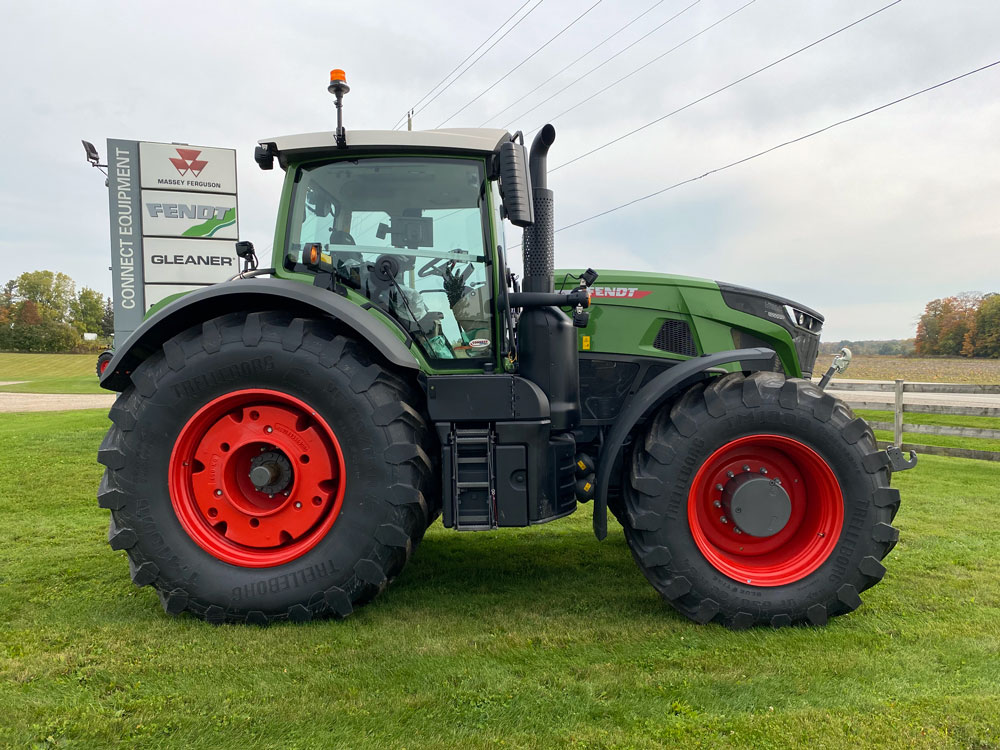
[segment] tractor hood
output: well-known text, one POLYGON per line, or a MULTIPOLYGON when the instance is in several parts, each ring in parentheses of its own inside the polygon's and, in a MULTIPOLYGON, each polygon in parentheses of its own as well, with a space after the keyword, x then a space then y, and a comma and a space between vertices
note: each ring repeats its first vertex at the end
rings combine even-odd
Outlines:
MULTIPOLYGON (((590 343, 595 349, 620 354, 636 353, 658 354, 657 350, 690 356, 697 353, 758 346, 774 347, 793 374, 810 374, 818 352, 823 316, 809 307, 777 295, 713 280, 667 274, 605 269, 597 269, 599 276, 591 289, 593 325, 583 335, 593 334, 590 343), (665 320, 687 320, 692 328, 669 322, 664 325, 683 328, 685 346, 661 348, 655 339, 665 320)), ((580 270, 556 269, 555 274, 556 288, 571 289, 577 282, 571 277, 580 275, 580 270)))

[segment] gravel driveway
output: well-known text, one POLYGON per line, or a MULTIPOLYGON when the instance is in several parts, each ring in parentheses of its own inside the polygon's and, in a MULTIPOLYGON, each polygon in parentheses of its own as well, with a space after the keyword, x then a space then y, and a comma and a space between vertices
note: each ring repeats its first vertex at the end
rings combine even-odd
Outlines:
MULTIPOLYGON (((57 411, 83 409, 100 409, 109 410, 116 397, 115 394, 46 394, 24 393, 0 393, 0 413, 51 411, 57 411)), ((11 383, 0 383, 1 386, 11 383)))

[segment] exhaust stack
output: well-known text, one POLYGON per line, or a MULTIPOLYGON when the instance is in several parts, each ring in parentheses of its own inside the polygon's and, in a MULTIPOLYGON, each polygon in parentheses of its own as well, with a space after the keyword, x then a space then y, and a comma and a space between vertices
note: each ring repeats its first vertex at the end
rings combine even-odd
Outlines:
MULTIPOLYGON (((521 375, 539 386, 549 398, 551 427, 555 431, 570 430, 580 424, 580 416, 577 335, 571 319, 557 306, 524 307, 518 320, 518 348, 521 375)), ((532 142, 529 157, 529 169, 533 195, 534 223, 523 229, 524 293, 554 293, 554 205, 553 192, 547 188, 547 153, 555 138, 555 129, 550 123, 541 129, 532 142)))
POLYGON ((555 128, 547 123, 536 135, 531 145, 529 157, 529 169, 533 195, 534 215, 534 224, 523 229, 523 288, 525 292, 554 292, 554 194, 547 186, 547 153, 555 139, 555 128))

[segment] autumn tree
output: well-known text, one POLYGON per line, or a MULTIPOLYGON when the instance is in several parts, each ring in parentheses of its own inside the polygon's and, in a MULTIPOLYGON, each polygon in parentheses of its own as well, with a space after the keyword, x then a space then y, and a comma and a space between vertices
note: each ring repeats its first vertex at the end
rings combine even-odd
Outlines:
POLYGON ((975 293, 965 293, 960 295, 934 300, 928 303, 918 325, 915 346, 917 354, 928 355, 973 356, 974 352, 973 342, 976 328, 976 313, 983 299, 982 295, 975 293))
POLYGON ((976 356, 996 358, 1000 357, 1000 294, 990 294, 985 297, 977 310, 974 323, 973 348, 976 356))
POLYGON ((104 319, 104 305, 102 296, 92 289, 84 288, 77 294, 75 282, 64 273, 47 271, 24 272, 17 278, 7 282, 0 291, 0 349, 33 352, 48 352, 71 351, 81 344, 81 332, 101 332, 104 319))

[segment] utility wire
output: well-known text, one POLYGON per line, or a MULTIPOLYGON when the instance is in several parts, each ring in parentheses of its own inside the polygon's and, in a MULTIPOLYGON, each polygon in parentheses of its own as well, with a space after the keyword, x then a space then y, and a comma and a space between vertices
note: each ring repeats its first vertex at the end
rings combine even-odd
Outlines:
MULTIPOLYGON (((751 5, 756 0, 750 0, 748 2, 664 52, 623 76, 604 88, 609 89, 613 88, 632 76, 649 66, 665 57, 701 36, 751 5)), ((588 96, 552 118, 547 122, 552 122, 582 105, 592 101, 592 96, 588 96)), ((528 114, 544 104, 547 99, 521 115, 528 114)), ((541 125, 527 132, 531 133, 539 129, 541 125)), ((571 85, 582 79, 578 79, 570 84, 571 85)), ((550 99, 562 91, 555 93, 550 99)))
POLYGON ((519 63, 508 71, 502 76, 455 112, 440 123, 437 127, 441 127, 487 93, 549 45, 583 18, 599 5, 604 0, 596 0, 591 6, 519 63))
MULTIPOLYGON (((518 115, 503 127, 508 128, 522 117, 534 111, 580 81, 590 76, 603 67, 660 29, 665 26, 700 2, 700 0, 695 1, 649 31, 618 52, 603 61, 541 101, 534 106, 518 115)), ((584 100, 585 101, 592 101, 592 96, 584 100)), ((699 35, 709 29, 705 29, 697 35, 699 35)), ((750 0, 750 4, 755 0, 750 0)))
POLYGON ((783 142, 764 150, 708 171, 702 174, 682 181, 577 221, 563 226, 554 231, 559 232, 577 226, 677 188, 758 158, 790 145, 795 144, 845 124, 849 123, 965 78, 1000 65, 1000 59, 993 62, 933 85, 927 87, 879 106, 841 120, 793 139, 783 142))
POLYGON ((738 79, 679 108, 674 110, 639 127, 565 162, 549 170, 550 173, 569 165, 606 148, 672 116, 698 104, 763 72, 869 19, 902 2, 902 0, 895 0, 879 9, 843 27, 738 79))
POLYGON ((508 29, 453 79, 445 87, 441 89, 419 109, 414 112, 414 115, 418 114, 428 107, 433 101, 463 75, 508 35, 540 6, 544 0, 538 0, 538 2, 532 7, 508 29))
POLYGON ((666 0, 657 0, 654 4, 593 47, 554 74, 530 91, 518 97, 518 99, 493 116, 488 118, 481 123, 478 127, 483 127, 489 122, 499 118, 505 112, 516 104, 517 102, 522 101, 570 68, 619 34, 663 3, 666 0))
POLYGON ((485 45, 508 23, 525 7, 532 1, 530 0, 525 0, 525 2, 516 10, 463 60, 457 65, 437 84, 430 90, 417 102, 408 109, 407 113, 402 116, 392 128, 394 130, 401 125, 406 118, 410 111, 414 110, 453 74, 485 45))

